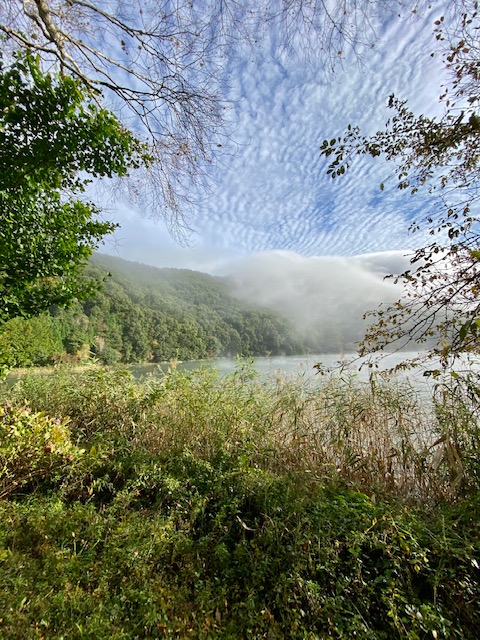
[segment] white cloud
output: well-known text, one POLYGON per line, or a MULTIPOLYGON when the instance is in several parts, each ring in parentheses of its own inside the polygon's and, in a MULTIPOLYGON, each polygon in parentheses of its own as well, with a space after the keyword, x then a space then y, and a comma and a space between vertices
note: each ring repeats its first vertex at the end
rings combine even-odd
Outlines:
MULTIPOLYGON (((267 251, 290 251, 303 256, 352 256, 415 248, 426 243, 426 234, 409 235, 408 228, 413 218, 420 218, 426 213, 427 199, 401 192, 387 182, 385 190, 380 192, 379 185, 395 169, 365 157, 358 157, 350 172, 335 181, 326 176, 327 161, 320 156, 319 148, 324 138, 338 137, 349 123, 359 124, 367 134, 381 128, 387 116, 386 104, 391 93, 408 98, 415 111, 433 113, 438 107, 437 98, 443 72, 439 60, 428 55, 435 47, 432 31, 438 7, 437 3, 423 14, 402 21, 394 17, 378 25, 379 43, 358 62, 352 55, 346 57, 336 75, 326 74, 322 60, 310 56, 308 64, 275 49, 275 37, 265 42, 260 52, 244 51, 231 56, 225 72, 229 87, 228 97, 232 102, 232 137, 238 145, 238 154, 217 169, 215 191, 196 211, 193 224, 196 231, 190 248, 176 247, 164 225, 124 211, 117 218, 123 225, 116 238, 118 255, 158 266, 177 266, 219 273, 227 272, 231 260, 267 251)), ((361 267, 358 260, 348 263, 352 269, 361 267)))
POLYGON ((269 47, 265 46, 261 61, 253 56, 232 60, 228 71, 231 88, 230 97, 236 105, 234 123, 235 139, 239 144, 239 155, 231 160, 228 171, 219 171, 217 192, 200 211, 196 221, 196 229, 216 246, 251 251, 290 249, 306 255, 351 254, 419 245, 423 237, 408 237, 408 227, 414 213, 427 205, 420 197, 413 198, 391 187, 380 193, 379 185, 394 169, 361 157, 348 175, 334 181, 325 175, 327 163, 320 155, 319 148, 324 138, 337 137, 350 122, 360 125, 367 133, 382 127, 387 116, 386 105, 391 92, 412 99, 412 106, 421 111, 432 112, 435 108, 441 73, 438 61, 428 56, 434 45, 431 35, 433 20, 432 10, 423 17, 403 22, 393 19, 383 26, 381 42, 361 67, 351 56, 334 78, 327 78, 320 62, 307 65, 296 59, 274 58, 269 47))

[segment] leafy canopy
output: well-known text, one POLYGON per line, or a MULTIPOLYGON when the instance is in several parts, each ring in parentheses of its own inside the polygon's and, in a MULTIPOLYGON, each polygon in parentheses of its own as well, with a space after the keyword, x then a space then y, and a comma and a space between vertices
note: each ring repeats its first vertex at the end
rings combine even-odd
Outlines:
POLYGON ((66 305, 73 299, 88 296, 95 287, 94 281, 78 280, 85 262, 104 236, 112 232, 114 224, 98 219, 99 210, 94 204, 79 198, 92 177, 126 176, 128 169, 149 163, 149 158, 140 142, 132 136, 112 113, 98 107, 79 81, 65 75, 42 72, 39 60, 30 54, 19 55, 9 67, 0 67, 0 322, 19 316, 35 316, 53 305, 66 305))

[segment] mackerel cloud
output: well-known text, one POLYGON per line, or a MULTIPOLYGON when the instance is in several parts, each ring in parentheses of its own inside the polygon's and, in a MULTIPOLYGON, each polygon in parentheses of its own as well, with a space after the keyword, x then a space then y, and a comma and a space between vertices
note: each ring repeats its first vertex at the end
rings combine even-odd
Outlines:
POLYGON ((232 117, 233 137, 238 146, 238 152, 217 175, 218 183, 213 196, 200 208, 195 225, 198 233, 215 247, 250 253, 269 250, 290 250, 303 255, 348 255, 406 248, 422 242, 422 237, 412 237, 407 233, 410 222, 426 213, 427 199, 401 192, 387 182, 386 189, 380 192, 379 185, 395 168, 360 156, 349 173, 336 181, 326 176, 327 162, 320 154, 319 148, 325 138, 339 137, 349 123, 358 124, 368 134, 380 129, 388 116, 386 106, 390 93, 411 99, 412 108, 419 112, 431 113, 436 102, 441 73, 440 62, 428 54, 435 48, 432 33, 434 15, 431 11, 422 17, 405 21, 393 19, 381 26, 381 42, 367 54, 363 64, 352 58, 346 60, 333 77, 326 74, 320 60, 307 64, 279 53, 270 43, 266 44, 261 56, 241 52, 232 57, 228 71, 230 82, 229 98, 234 106, 232 117))

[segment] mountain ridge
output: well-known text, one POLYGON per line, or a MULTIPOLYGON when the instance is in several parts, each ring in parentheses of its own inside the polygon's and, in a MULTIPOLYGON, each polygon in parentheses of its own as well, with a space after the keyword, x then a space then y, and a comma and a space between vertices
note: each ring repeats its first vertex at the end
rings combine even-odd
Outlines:
POLYGON ((0 337, 0 348, 9 366, 42 365, 66 361, 77 362, 94 358, 105 364, 169 361, 173 358, 192 360, 229 356, 291 355, 305 353, 307 349, 296 333, 294 326, 284 317, 275 311, 246 303, 235 296, 228 284, 227 279, 187 269, 159 268, 125 260, 96 252, 85 269, 85 277, 98 279, 103 285, 94 298, 78 302, 67 309, 52 308, 49 314, 28 320, 17 318, 5 324, 0 337))

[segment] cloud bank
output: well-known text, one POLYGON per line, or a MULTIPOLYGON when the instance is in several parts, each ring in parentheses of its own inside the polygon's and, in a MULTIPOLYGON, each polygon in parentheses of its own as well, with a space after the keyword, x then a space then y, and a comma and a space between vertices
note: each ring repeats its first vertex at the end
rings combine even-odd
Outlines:
POLYGON ((399 273, 406 269, 409 260, 407 255, 402 251, 346 257, 304 257, 292 252, 275 251, 258 254, 234 266, 230 278, 239 297, 254 304, 274 309, 288 316, 307 339, 311 337, 312 343, 320 340, 325 348, 336 350, 349 349, 362 338, 367 324, 363 318, 364 312, 378 308, 379 304, 393 302, 401 296, 402 291, 400 285, 395 285, 392 280, 385 280, 386 275, 399 273))

